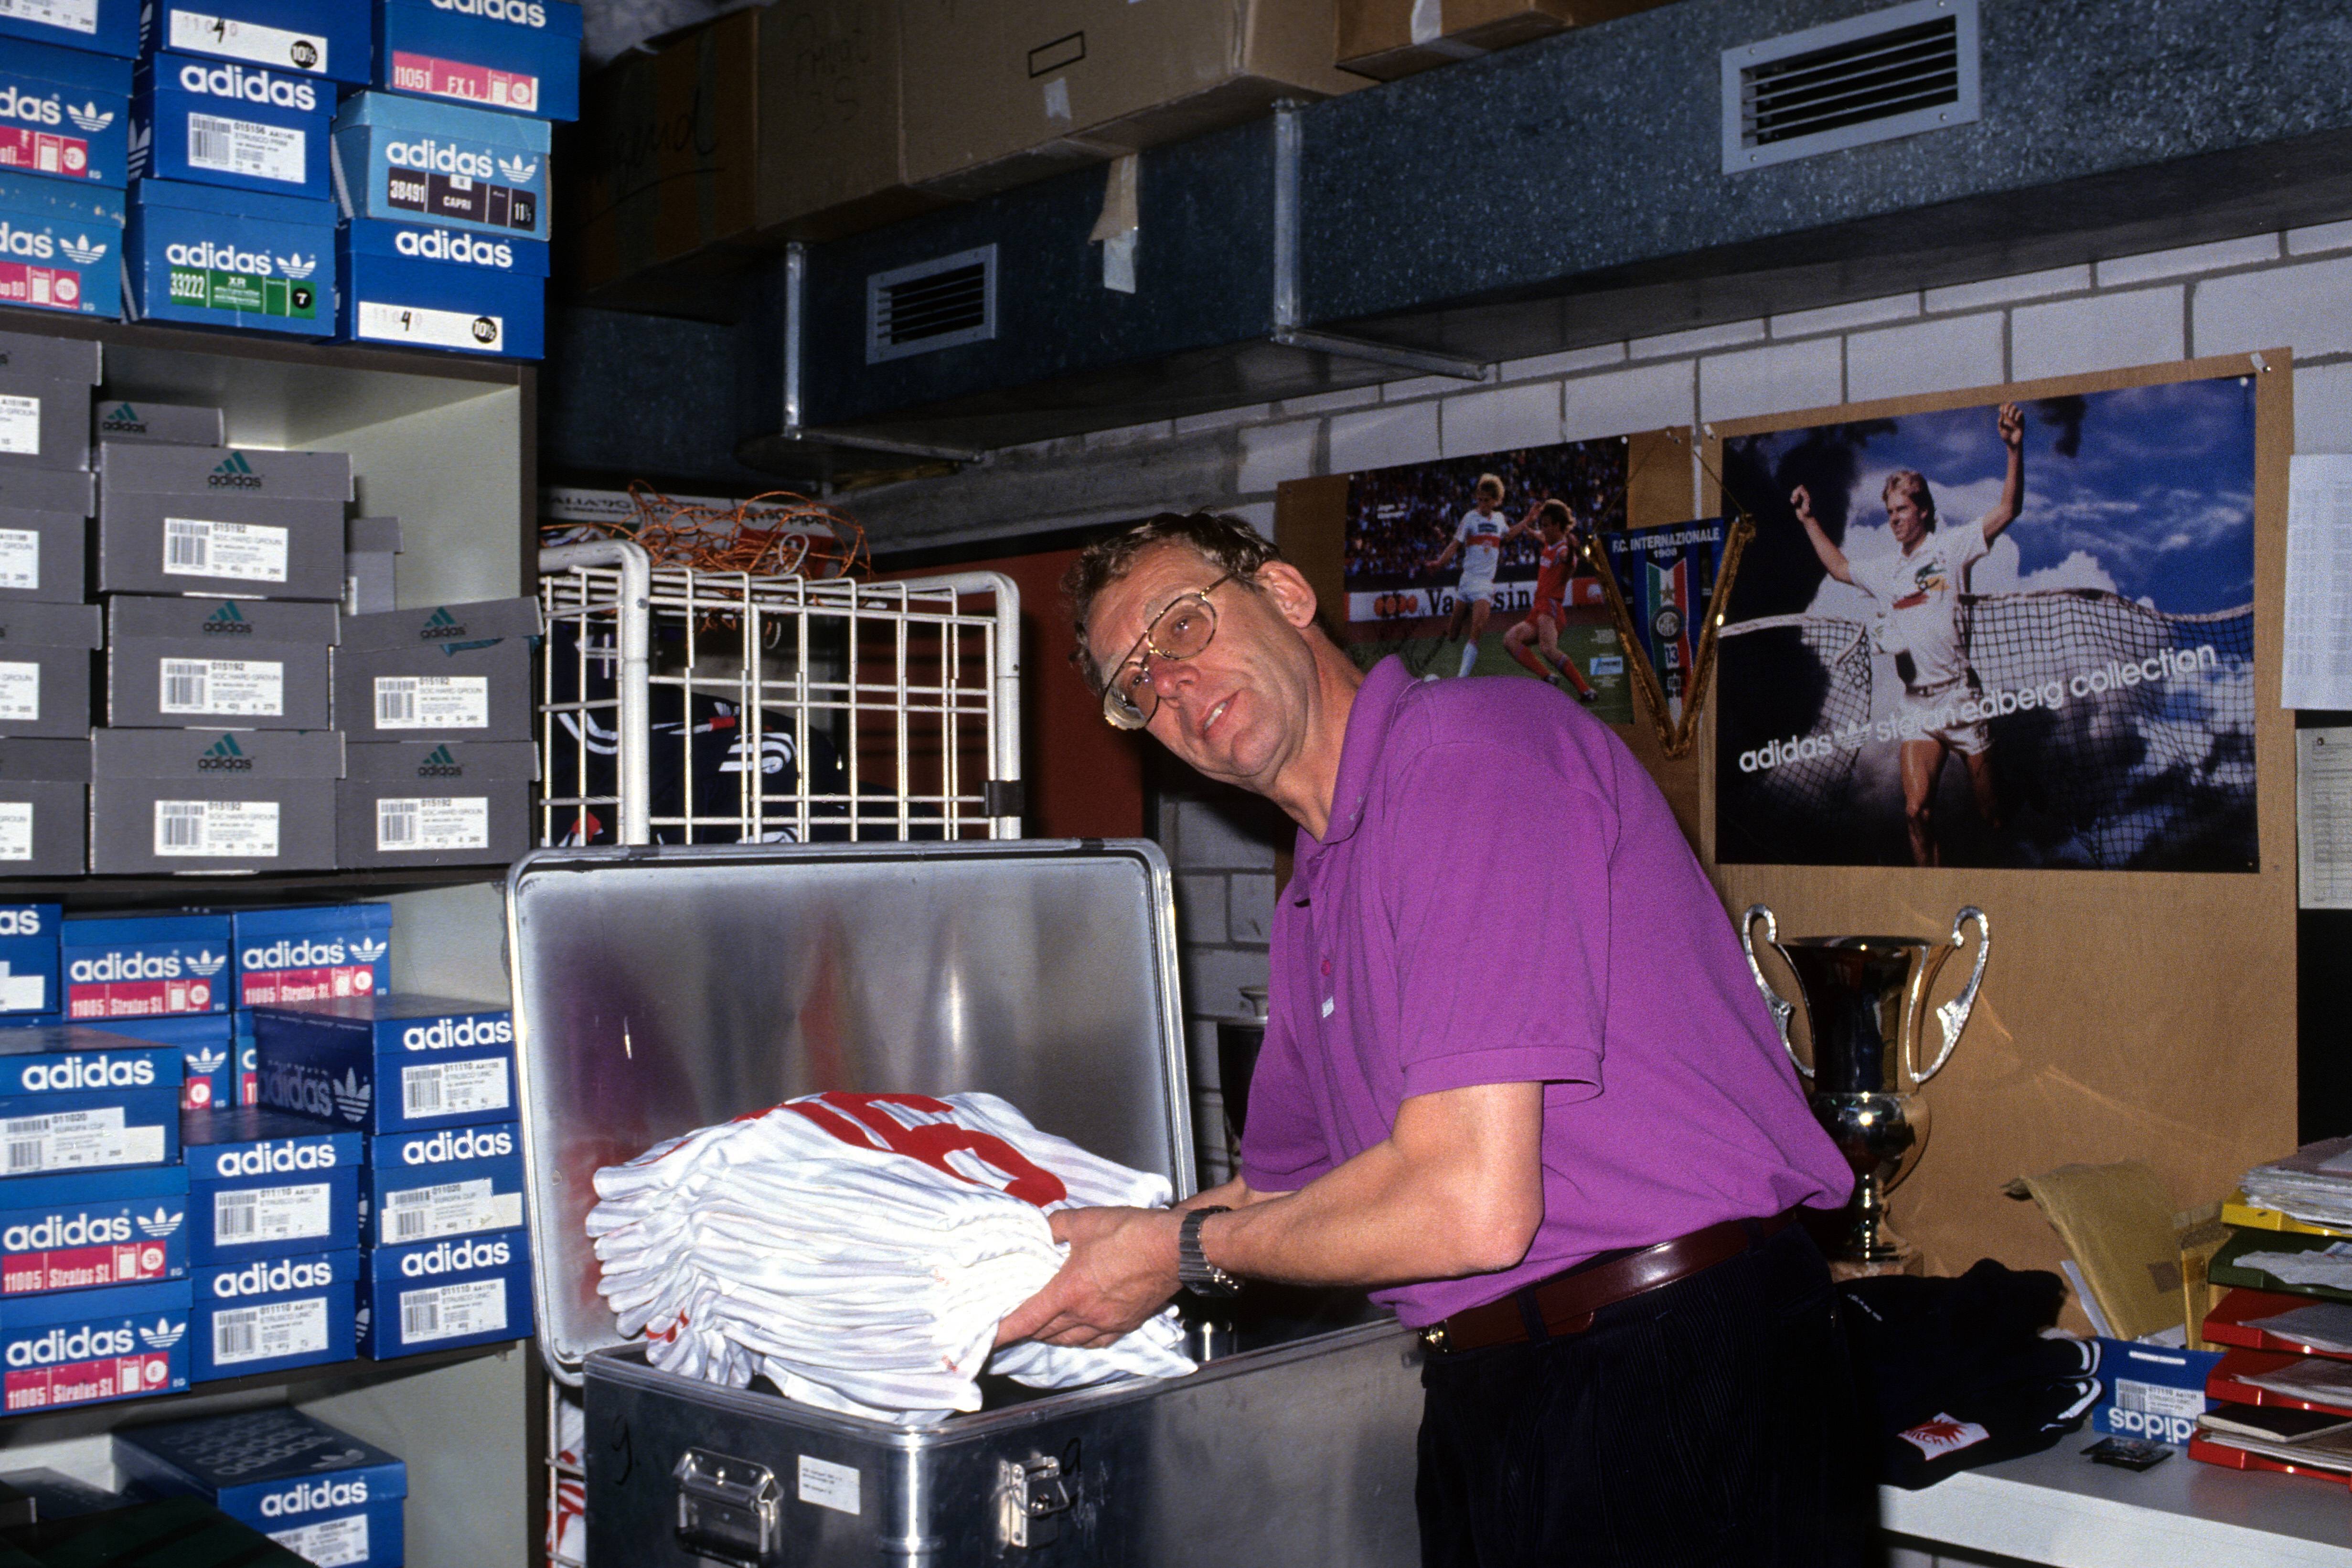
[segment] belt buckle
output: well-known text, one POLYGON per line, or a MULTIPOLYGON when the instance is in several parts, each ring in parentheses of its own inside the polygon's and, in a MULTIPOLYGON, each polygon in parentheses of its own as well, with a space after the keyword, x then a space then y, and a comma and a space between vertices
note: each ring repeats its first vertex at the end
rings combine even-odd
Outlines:
POLYGON ((1419 1335, 1426 1350, 1440 1354, 1449 1354, 1452 1348, 1449 1341, 1444 1320, 1440 1321, 1419 1329, 1419 1335))

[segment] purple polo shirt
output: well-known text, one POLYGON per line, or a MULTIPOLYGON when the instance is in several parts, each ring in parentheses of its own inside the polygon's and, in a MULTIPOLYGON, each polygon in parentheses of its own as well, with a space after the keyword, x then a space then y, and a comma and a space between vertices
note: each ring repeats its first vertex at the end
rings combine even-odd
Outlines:
POLYGON ((1408 1324, 1420 1325, 1490 1301, 1603 1250, 1653 1244, 1725 1220, 1843 1203, 1853 1186, 1851 1170, 1811 1114, 1724 911, 1654 783, 1619 739, 1563 695, 1530 679, 1497 678, 1419 683, 1392 657, 1369 674, 1349 714, 1327 837, 1302 832, 1272 930, 1271 1019, 1251 1088, 1241 1173, 1254 1190, 1294 1190, 1389 1136, 1403 1099, 1471 1085, 1542 1082, 1544 1218, 1525 1260, 1508 1271, 1375 1292, 1408 1324))

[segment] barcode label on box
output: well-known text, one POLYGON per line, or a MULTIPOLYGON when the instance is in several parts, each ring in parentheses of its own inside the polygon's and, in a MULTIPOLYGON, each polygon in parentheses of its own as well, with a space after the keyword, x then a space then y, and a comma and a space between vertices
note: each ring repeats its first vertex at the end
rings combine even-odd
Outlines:
POLYGON ((399 1343, 404 1346, 468 1335, 503 1332, 508 1324, 506 1279, 465 1281, 399 1293, 399 1343))
POLYGON ((153 853, 158 856, 276 858, 278 853, 279 805, 274 801, 158 800, 155 804, 153 853))
POLYGON ((288 580, 289 529, 283 527, 166 517, 164 522, 163 570, 165 574, 282 583, 288 580))
POLYGON ((227 117, 192 112, 187 115, 188 162, 192 167, 213 172, 281 182, 299 186, 307 183, 307 132, 304 129, 252 122, 227 117))
POLYGON ((234 58, 268 67, 310 72, 324 72, 328 68, 326 37, 174 9, 171 13, 170 48, 234 58))
POLYGON ((2196 1418, 2206 1410, 2206 1396, 2203 1389, 2189 1389, 2118 1378, 2115 1384, 2115 1402, 2118 1409, 2136 1413, 2196 1418))
POLYGON ((489 1177, 392 1192, 383 1197, 379 1245, 397 1245, 443 1237, 519 1228, 523 1223, 520 1192, 497 1193, 489 1177))
POLYGON ((0 661, 0 722, 37 720, 40 716, 40 666, 35 663, 0 661))
POLYGON ((160 711, 168 715, 201 715, 243 716, 283 716, 284 665, 278 662, 216 660, 162 659, 160 711))
POLYGON ((354 335, 359 338, 496 353, 503 342, 503 317, 396 305, 362 300, 357 303, 354 335))
POLYGON ((0 590, 37 590, 39 586, 39 535, 32 530, 0 528, 0 590))
POLYGON ((505 1058, 488 1060, 424 1064, 404 1067, 401 1071, 404 1113, 409 1118, 465 1114, 478 1111, 507 1108, 510 1103, 505 1058))
POLYGON ((325 1352, 329 1343, 326 1297, 315 1296, 299 1300, 264 1303, 255 1306, 220 1311, 214 1315, 213 1361, 220 1365, 325 1352))
POLYGON ((270 1533, 268 1538, 318 1568, 345 1568, 367 1562, 369 1555, 368 1514, 364 1511, 270 1533))
POLYGON ((374 683, 376 726, 379 729, 444 730, 487 727, 488 716, 488 678, 484 676, 424 676, 416 677, 378 677, 374 683))
POLYGON ((94 36, 97 29, 98 0, 0 0, 0 16, 57 27, 94 36))
POLYGON ((325 1183, 296 1186, 223 1190, 215 1197, 214 1230, 215 1243, 268 1242, 327 1236, 333 1227, 330 1186, 325 1183))
MULTIPOLYGON (((31 802, 0 802, 0 862, 29 861, 33 858, 34 807, 31 802)), ((5 993, 8 988, 5 983, 0 983, 0 993, 5 993)))
POLYGON ((116 1106, 0 1121, 0 1175, 16 1176, 55 1170, 67 1170, 161 1162, 164 1152, 163 1128, 159 1125, 126 1126, 123 1109, 116 1106))
POLYGON ((0 394, 0 453, 37 456, 40 451, 40 399, 36 396, 0 394))
POLYGON ((488 797, 451 797, 447 798, 383 798, 378 800, 378 848, 380 852, 427 852, 487 849, 489 843, 488 797))

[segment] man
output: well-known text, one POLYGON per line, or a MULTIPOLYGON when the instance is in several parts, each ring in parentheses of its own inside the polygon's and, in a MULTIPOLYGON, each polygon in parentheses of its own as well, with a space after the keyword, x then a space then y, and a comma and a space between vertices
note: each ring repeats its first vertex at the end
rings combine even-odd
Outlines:
POLYGON ((1564 680, 1584 704, 1593 704, 1598 695, 1558 643, 1559 629, 1565 624, 1564 603, 1576 554, 1573 517, 1565 502, 1551 497, 1539 502, 1519 527, 1536 526, 1540 542, 1538 580, 1528 613, 1505 632, 1505 646, 1511 656, 1538 678, 1564 680))
POLYGON ((1106 717, 1149 733, 1199 772, 1265 795, 1299 823, 1295 868, 1272 927, 1272 1017, 1253 1082, 1240 1176, 1171 1212, 1097 1207, 1053 1217, 1070 1258, 1049 1287, 1004 1321, 1000 1339, 1105 1344, 1163 1305, 1183 1279, 1214 1287, 1223 1276, 1366 1287, 1430 1338, 1418 1501, 1427 1564, 1814 1564, 1856 1561, 1868 1461, 1849 1456, 1847 1370, 1825 1267, 1790 1210, 1843 1204, 1852 1176, 1806 1108, 1726 917, 1657 789, 1613 733, 1547 685, 1514 680, 1420 684, 1393 658, 1363 675, 1316 624, 1316 593, 1270 544, 1228 518, 1165 514, 1085 552, 1067 579, 1078 625, 1077 664, 1105 694, 1106 717), (1517 914, 1508 940, 1493 936, 1489 904, 1507 888, 1517 914))
POLYGON ((1496 575, 1504 544, 1528 528, 1528 520, 1509 526, 1498 511, 1506 492, 1500 476, 1485 473, 1476 480, 1475 507, 1462 515, 1453 538, 1428 567, 1433 576, 1444 570, 1458 553, 1462 559, 1455 600, 1444 641, 1462 637, 1466 622, 1468 633, 1457 674, 1466 677, 1472 673, 1479 654, 1481 639, 1491 613, 1496 575))
POLYGON ((1915 866, 1941 866, 1943 856, 1934 816, 1934 797, 1949 752, 1960 753, 1969 774, 1977 812, 1990 828, 2000 824, 1987 723, 1963 712, 1982 695, 1958 621, 1969 570, 2021 510, 2023 421, 2018 405, 2005 402, 1997 412, 1997 431, 2007 450, 2005 480, 1998 504, 1973 525, 1939 532, 1932 493, 1919 472, 1904 468, 1888 475, 1881 493, 1897 550, 1856 565, 1827 536, 1812 511, 1809 489, 1800 485, 1791 495, 1792 507, 1825 570, 1833 578, 1861 589, 1884 607, 1883 644, 1893 654, 1903 686, 1900 771, 1909 845, 1915 866))

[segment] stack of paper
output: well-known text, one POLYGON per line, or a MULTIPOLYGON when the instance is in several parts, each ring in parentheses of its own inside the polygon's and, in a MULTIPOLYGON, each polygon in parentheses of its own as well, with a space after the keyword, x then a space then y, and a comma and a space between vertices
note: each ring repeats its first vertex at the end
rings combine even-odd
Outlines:
POLYGON ((2249 1170, 2242 1183, 2247 1197, 2256 1205, 2276 1209, 2311 1224, 2352 1227, 2352 1136, 2308 1145, 2284 1159, 2249 1170))

